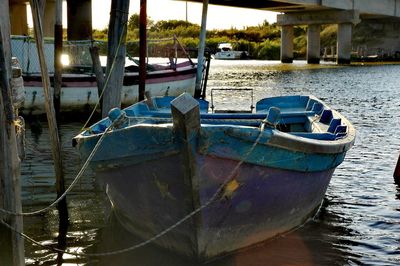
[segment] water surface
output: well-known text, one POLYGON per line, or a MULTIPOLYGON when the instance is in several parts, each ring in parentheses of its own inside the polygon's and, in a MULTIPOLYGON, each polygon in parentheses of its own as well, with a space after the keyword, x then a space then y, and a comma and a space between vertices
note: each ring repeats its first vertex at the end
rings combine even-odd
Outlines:
MULTIPOLYGON (((336 170, 329 187, 321 209, 317 216, 301 228, 284 236, 238 253, 211 261, 208 265, 375 265, 400 265, 400 187, 394 183, 392 175, 400 152, 400 85, 399 81, 400 65, 362 65, 342 67, 330 64, 308 65, 303 62, 288 64, 266 61, 220 61, 212 60, 208 85, 208 101, 211 89, 232 88, 242 89, 253 88, 253 102, 250 91, 244 90, 232 93, 213 91, 213 101, 216 109, 249 109, 259 99, 270 96, 299 94, 314 95, 323 100, 346 116, 354 125, 357 131, 356 145, 349 151, 345 160, 336 170)), ((103 188, 96 183, 92 173, 88 171, 68 196, 70 223, 64 238, 59 238, 58 215, 56 209, 42 215, 24 218, 24 232, 45 246, 62 247, 65 240, 67 247, 76 252, 93 253, 112 251, 126 248, 141 242, 122 229, 110 213, 110 207, 103 188)), ((22 166, 23 204, 25 211, 36 210, 48 205, 55 198, 54 185, 54 175, 47 127, 42 121, 27 126, 27 157, 22 166)), ((65 254, 60 256, 40 246, 25 242, 26 265, 196 265, 196 263, 151 245, 121 255, 96 258, 79 258, 65 254)), ((71 139, 82 128, 83 122, 67 122, 60 125, 64 151, 65 173, 69 184, 79 171, 80 163, 77 153, 71 146, 71 139)))

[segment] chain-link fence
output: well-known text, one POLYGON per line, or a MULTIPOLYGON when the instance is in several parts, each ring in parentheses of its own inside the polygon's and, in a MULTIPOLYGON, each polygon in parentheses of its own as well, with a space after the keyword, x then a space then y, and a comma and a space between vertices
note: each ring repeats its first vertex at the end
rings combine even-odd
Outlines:
MULTIPOLYGON (((28 36, 12 36, 11 40, 12 56, 17 57, 21 68, 24 73, 40 73, 40 67, 35 40, 28 36)), ((53 41, 49 41, 45 40, 44 46, 44 50, 46 61, 48 68, 48 72, 54 72, 54 45, 53 41)))
MULTIPOLYGON (((95 45, 99 47, 100 59, 103 66, 106 66, 107 42, 102 41, 84 40, 82 41, 64 41, 63 45, 62 62, 66 71, 68 71, 68 66, 75 70, 77 67, 82 71, 92 73, 92 62, 89 48, 95 45)), ((29 36, 11 36, 12 56, 18 58, 22 70, 24 74, 29 74, 40 73, 40 68, 35 39, 29 36)), ((147 51, 147 57, 168 58, 182 58, 189 57, 188 53, 180 44, 178 40, 175 38, 170 38, 155 40, 148 40, 147 51)), ((54 74, 54 39, 47 39, 44 45, 44 53, 46 60, 48 71, 54 74)), ((126 48, 127 58, 131 61, 127 64, 136 64, 138 61, 132 58, 139 56, 139 42, 126 42, 126 48)))

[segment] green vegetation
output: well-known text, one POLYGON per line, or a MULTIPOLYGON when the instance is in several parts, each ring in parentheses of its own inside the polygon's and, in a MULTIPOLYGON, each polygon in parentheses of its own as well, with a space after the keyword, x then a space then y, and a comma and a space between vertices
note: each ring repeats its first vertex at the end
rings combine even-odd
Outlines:
MULTIPOLYGON (((252 58, 256 59, 273 60, 279 60, 280 56, 280 27, 275 24, 269 24, 266 20, 258 26, 247 27, 241 30, 233 28, 222 30, 207 30, 206 46, 212 54, 215 52, 219 43, 224 42, 230 42, 235 50, 248 51, 252 58)), ((153 42, 150 40, 162 40, 176 36, 183 47, 189 51, 195 51, 198 46, 200 29, 200 25, 195 24, 181 20, 172 20, 155 22, 148 18, 149 53, 153 56, 167 56, 171 51, 173 44, 172 40, 165 42, 153 42)), ((129 19, 127 27, 128 31, 127 36, 127 51, 132 56, 138 56, 139 26, 139 14, 133 14, 129 19)), ((296 27, 295 34, 295 54, 300 57, 305 57, 305 30, 300 27, 296 27)), ((100 41, 107 41, 108 29, 102 30, 93 30, 93 39, 100 41)))

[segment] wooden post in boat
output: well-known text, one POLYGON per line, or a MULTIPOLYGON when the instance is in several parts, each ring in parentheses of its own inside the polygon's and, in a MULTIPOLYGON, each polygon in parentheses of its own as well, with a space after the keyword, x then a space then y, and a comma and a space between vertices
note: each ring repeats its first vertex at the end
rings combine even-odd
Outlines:
POLYGON ((98 89, 98 95, 100 103, 102 102, 100 98, 101 95, 104 88, 105 82, 105 80, 104 75, 99 56, 99 49, 97 46, 93 46, 89 48, 91 56, 94 72, 96 76, 97 85, 98 89))
POLYGON ((56 117, 60 118, 60 106, 61 102, 60 97, 61 97, 62 75, 62 63, 61 61, 63 45, 63 40, 62 17, 62 0, 56 0, 56 8, 54 32, 54 90, 54 106, 56 114, 56 117))
MULTIPOLYGON (((11 95, 11 58, 9 8, 9 1, 0 1, 0 88, 1 92, 0 97, 0 208, 13 212, 20 213, 22 210, 21 202, 20 179, 20 162, 18 156, 16 135, 14 123, 14 114, 11 95)), ((25 265, 24 258, 24 242, 22 237, 2 224, 4 222, 14 229, 19 232, 23 232, 23 220, 21 216, 8 216, 0 211, 0 258, 2 265, 13 265, 20 266, 25 265)))
MULTIPOLYGON (((45 59, 43 46, 44 46, 41 21, 39 14, 39 9, 37 0, 30 0, 30 6, 31 4, 33 23, 36 43, 42 77, 42 81, 45 98, 45 106, 51 142, 52 144, 52 155, 54 163, 56 178, 56 183, 57 197, 60 197, 65 191, 65 186, 63 168, 61 154, 61 147, 58 132, 58 128, 55 116, 54 103, 52 97, 53 96, 50 92, 50 80, 45 59)), ((63 217, 68 217, 68 214, 66 200, 66 196, 58 203, 58 208, 63 217)))
MULTIPOLYGON (((200 112, 199 103, 192 96, 187 93, 184 93, 171 101, 171 109, 174 133, 181 146, 181 151, 182 165, 184 172, 184 183, 188 188, 189 191, 198 191, 199 184, 195 183, 194 180, 199 180, 194 178, 196 174, 196 161, 195 156, 200 128, 200 112)), ((198 194, 194 193, 188 193, 188 199, 192 200, 192 205, 196 208, 200 206, 200 199, 198 194)), ((200 216, 194 216, 195 223, 200 223, 200 216)), ((195 235, 199 235, 197 231, 195 235)), ((194 241, 195 244, 198 241, 194 241)), ((196 227, 198 231, 198 227, 196 227)))
POLYGON ((394 176, 393 174, 395 181, 395 183, 400 185, 400 154, 396 165, 396 167, 394 172, 394 176))
POLYGON ((203 0, 203 4, 202 19, 201 29, 199 39, 197 70, 195 89, 195 95, 194 93, 195 98, 199 98, 201 95, 201 86, 203 74, 204 53, 205 51, 206 29, 207 16, 208 10, 208 6, 209 0, 203 0))
POLYGON ((108 77, 108 81, 104 93, 103 91, 102 117, 106 117, 112 108, 121 106, 121 96, 124 76, 126 49, 125 43, 126 39, 129 4, 129 0, 112 0, 108 36, 108 49, 107 62, 106 77, 108 77))
POLYGON ((144 100, 145 96, 145 85, 147 72, 146 69, 146 65, 147 43, 147 1, 145 0, 141 0, 140 3, 140 7, 139 40, 139 92, 138 90, 139 99, 137 100, 141 101, 144 100))

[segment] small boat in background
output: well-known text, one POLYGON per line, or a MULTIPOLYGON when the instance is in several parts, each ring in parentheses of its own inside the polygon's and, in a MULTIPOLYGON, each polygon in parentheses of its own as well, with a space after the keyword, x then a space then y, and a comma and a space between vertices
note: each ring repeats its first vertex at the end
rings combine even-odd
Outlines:
MULTIPOLYGON (((93 45, 93 41, 72 41, 65 44, 66 53, 63 56, 63 70, 60 101, 62 112, 84 112, 90 110, 95 106, 99 99, 97 83, 96 77, 93 70, 89 49, 93 45)), ((188 55, 187 58, 177 58, 178 52, 178 47, 176 44, 175 49, 174 58, 151 58, 157 62, 147 63, 146 90, 155 96, 177 96, 185 92, 194 95, 197 67, 197 63, 193 62, 188 55)), ((36 45, 31 37, 23 36, 12 36, 12 55, 17 58, 22 68, 25 92, 25 100, 20 109, 21 114, 45 114, 44 104, 45 100, 37 53, 36 45)), ((128 106, 138 101, 139 72, 138 61, 128 55, 126 63, 121 99, 123 106, 128 106)), ((53 87, 54 61, 54 45, 52 41, 45 42, 45 54, 50 75, 50 81, 53 87)), ((106 57, 103 55, 103 71, 105 74, 105 67, 106 57)), ((176 40, 176 37, 165 40, 167 41, 176 40)), ((183 53, 187 55, 186 51, 181 47, 183 53)))
MULTIPOLYGON (((163 96, 177 96, 185 92, 194 95, 197 64, 190 61, 184 61, 173 66, 156 64, 148 65, 148 70, 146 78, 146 89, 154 95, 163 96)), ((81 112, 87 110, 95 106, 99 99, 96 77, 93 73, 68 73, 63 74, 61 91, 61 112, 72 112, 70 111, 81 112)), ((23 114, 38 114, 45 113, 44 104, 45 101, 42 82, 40 74, 23 75, 25 91, 25 101, 20 110, 23 114)), ((128 106, 138 101, 139 74, 134 65, 126 66, 123 83, 121 99, 123 105, 128 106)), ((51 82, 53 85, 53 76, 51 76, 51 82)))
POLYGON ((348 150, 352 147, 355 139, 355 131, 351 123, 343 116, 320 100, 312 96, 287 96, 267 98, 258 101, 255 113, 208 113, 208 101, 194 99, 188 94, 183 94, 178 97, 156 97, 133 105, 123 110, 113 109, 108 117, 100 121, 78 135, 73 140, 83 160, 93 155, 90 163, 98 179, 106 184, 108 197, 121 224, 134 234, 146 241, 166 230, 171 229, 154 240, 156 244, 178 253, 204 260, 223 255, 255 244, 292 230, 303 224, 318 211, 335 168, 342 163, 348 150), (95 152, 91 154, 100 138, 102 141, 95 152))
POLYGON ((249 57, 249 53, 248 55, 247 51, 234 51, 231 43, 221 43, 218 45, 217 52, 213 55, 214 59, 223 60, 233 60, 248 59, 249 57))

